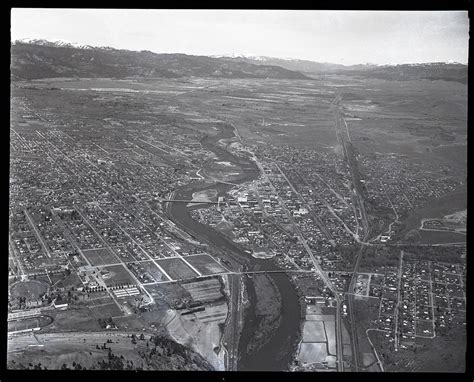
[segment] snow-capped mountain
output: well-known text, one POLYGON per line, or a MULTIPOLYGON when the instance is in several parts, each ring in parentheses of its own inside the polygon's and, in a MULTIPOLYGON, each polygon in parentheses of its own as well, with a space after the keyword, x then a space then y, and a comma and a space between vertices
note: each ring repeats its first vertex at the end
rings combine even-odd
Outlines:
POLYGON ((216 58, 231 58, 235 59, 236 58, 253 60, 258 61, 262 61, 262 62, 266 61, 270 58, 269 57, 261 56, 250 54, 225 54, 221 55, 212 55, 209 57, 216 58))
POLYGON ((228 61, 231 59, 215 58, 182 54, 161 54, 148 51, 135 51, 96 47, 84 44, 77 44, 62 40, 48 41, 41 39, 24 39, 11 44, 11 72, 13 78, 24 79, 63 77, 101 77, 124 78, 133 76, 175 78, 191 76, 196 77, 231 78, 311 79, 297 71, 293 71, 276 66, 260 65, 239 61, 228 61))
POLYGON ((438 79, 467 83, 467 65, 457 63, 451 60, 447 62, 415 63, 396 64, 392 63, 381 64, 365 63, 353 65, 347 65, 316 62, 307 60, 278 58, 271 57, 240 54, 220 55, 219 57, 224 60, 245 62, 260 65, 269 65, 282 67, 291 70, 300 72, 310 76, 314 75, 339 74, 351 75, 389 80, 410 80, 423 79, 434 80, 438 79))
POLYGON ((101 47, 78 43, 59 39, 60 40, 53 40, 51 41, 43 39, 23 38, 25 39, 20 39, 13 42, 13 44, 21 43, 26 44, 40 45, 44 46, 55 47, 76 48, 79 49, 102 49, 111 50, 114 48, 108 47, 101 47))

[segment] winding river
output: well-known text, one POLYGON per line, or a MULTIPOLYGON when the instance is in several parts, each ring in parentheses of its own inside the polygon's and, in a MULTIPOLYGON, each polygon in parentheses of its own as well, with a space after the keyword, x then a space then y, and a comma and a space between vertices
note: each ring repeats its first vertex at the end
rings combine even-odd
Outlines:
MULTIPOLYGON (((249 303, 245 311, 243 326, 239 341, 237 366, 238 370, 264 370, 268 371, 287 370, 295 352, 300 333, 300 321, 301 317, 299 297, 287 275, 283 273, 274 273, 263 276, 271 279, 271 284, 276 288, 266 291, 265 299, 272 302, 277 301, 281 306, 275 307, 280 313, 280 318, 272 328, 271 333, 265 335, 265 341, 256 349, 253 345, 257 337, 256 329, 263 317, 258 314, 255 308, 257 304, 257 294, 255 290, 255 279, 244 277, 245 286, 249 303)), ((198 222, 190 216, 190 210, 198 208, 207 208, 204 206, 187 207, 185 203, 167 203, 167 213, 170 219, 179 227, 199 240, 207 243, 223 251, 228 257, 248 270, 275 270, 279 268, 270 260, 255 259, 246 253, 236 244, 211 227, 198 222)), ((235 134, 233 127, 226 124, 221 124, 219 132, 213 136, 208 135, 201 142, 204 148, 215 153, 217 161, 228 162, 241 168, 241 176, 231 181, 237 185, 257 178, 259 174, 258 168, 254 162, 248 159, 237 157, 218 144, 218 140, 234 138, 235 134)), ((193 193, 209 189, 217 189, 219 197, 231 189, 233 185, 203 180, 183 186, 175 191, 175 199, 191 200, 193 193)))

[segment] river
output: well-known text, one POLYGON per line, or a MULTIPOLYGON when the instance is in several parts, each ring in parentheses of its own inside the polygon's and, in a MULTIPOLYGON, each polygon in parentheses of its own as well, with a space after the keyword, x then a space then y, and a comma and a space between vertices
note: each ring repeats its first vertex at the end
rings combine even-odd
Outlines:
MULTIPOLYGON (((255 340, 257 326, 262 317, 258 315, 255 309, 257 302, 257 295, 255 291, 254 279, 245 277, 244 281, 249 303, 244 314, 244 321, 239 341, 237 366, 238 370, 264 370, 268 371, 287 370, 297 346, 300 334, 300 326, 301 314, 299 297, 293 285, 286 274, 282 273, 278 274, 273 273, 264 275, 270 279, 275 287, 274 291, 267 291, 265 298, 269 301, 279 301, 281 306, 274 308, 279 310, 281 318, 272 330, 270 335, 266 335, 264 343, 256 350, 247 351, 249 345, 253 348, 252 344, 255 340), (273 293, 278 295, 272 296, 267 294, 273 293)), ((279 268, 270 260, 256 259, 247 254, 237 245, 211 227, 198 222, 190 216, 190 210, 198 208, 207 208, 204 206, 186 207, 186 203, 168 203, 167 212, 170 219, 179 227, 197 239, 205 242, 225 252, 228 257, 248 270, 275 270, 279 268)), ((259 174, 256 164, 251 160, 237 157, 216 143, 221 139, 226 139, 235 137, 233 126, 222 124, 219 132, 215 135, 205 137, 201 142, 204 148, 213 152, 216 156, 218 161, 225 161, 241 168, 241 176, 237 179, 232 180, 233 183, 240 184, 257 178, 259 174)), ((193 193, 209 189, 214 189, 218 191, 218 196, 223 196, 233 185, 202 180, 183 186, 175 191, 175 199, 191 200, 193 193)))

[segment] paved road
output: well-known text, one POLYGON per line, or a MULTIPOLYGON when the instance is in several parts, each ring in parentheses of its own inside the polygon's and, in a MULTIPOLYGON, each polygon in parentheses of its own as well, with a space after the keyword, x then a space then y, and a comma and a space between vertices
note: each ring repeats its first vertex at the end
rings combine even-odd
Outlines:
POLYGON ((44 242, 42 237, 37 228, 35 223, 26 208, 23 209, 23 210, 26 217, 30 225, 33 229, 36 236, 40 244, 43 249, 45 254, 50 258, 51 258, 51 254, 48 248, 48 247, 44 242))
MULTIPOLYGON (((337 290, 319 264, 307 242, 293 218, 291 214, 287 210, 289 218, 301 242, 312 261, 317 275, 321 277, 326 286, 331 290, 335 297, 336 301, 336 341, 337 363, 337 370, 341 372, 344 371, 343 366, 342 327, 340 314, 341 306, 340 298, 337 290)), ((290 187, 297 196, 302 199, 302 197, 276 163, 275 165, 290 187)), ((255 159, 260 168, 263 169, 260 163, 255 159)), ((267 176, 267 181, 271 182, 267 176)), ((261 171, 264 175, 265 171, 261 171)))

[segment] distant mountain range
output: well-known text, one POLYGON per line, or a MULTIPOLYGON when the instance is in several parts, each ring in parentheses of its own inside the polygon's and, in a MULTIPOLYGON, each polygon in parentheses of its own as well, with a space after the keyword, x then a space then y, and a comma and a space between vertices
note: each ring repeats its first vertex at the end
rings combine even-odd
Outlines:
POLYGON ((289 70, 278 66, 260 65, 238 61, 232 61, 204 56, 195 56, 183 54, 159 54, 148 51, 137 51, 121 50, 108 47, 94 47, 87 45, 74 44, 61 41, 31 40, 21 40, 13 43, 11 47, 11 71, 12 79, 33 79, 59 77, 92 77, 121 78, 138 76, 143 77, 159 77, 174 78, 194 76, 199 77, 232 78, 261 78, 284 79, 311 79, 302 73, 289 70))
POLYGON ((159 54, 148 51, 137 51, 121 50, 108 47, 96 47, 88 45, 72 43, 60 40, 50 41, 39 39, 26 39, 13 42, 11 48, 11 69, 12 79, 33 79, 57 77, 98 77, 115 78, 138 77, 161 77, 172 78, 189 77, 244 78, 299 79, 305 79, 326 74, 342 74, 364 78, 372 78, 403 81, 421 79, 454 81, 467 84, 468 66, 457 63, 433 63, 386 65, 363 64, 347 66, 339 64, 321 63, 306 60, 277 58, 261 56, 234 55, 230 56, 198 56, 183 54, 159 54))
POLYGON ((368 78, 373 78, 389 80, 412 80, 421 79, 454 81, 463 83, 467 83, 468 66, 459 63, 447 62, 408 64, 400 64, 396 65, 392 64, 381 65, 371 64, 360 64, 347 66, 339 64, 314 62, 307 60, 277 58, 262 56, 231 55, 229 56, 213 56, 229 61, 237 61, 255 64, 256 65, 273 65, 282 67, 293 71, 297 71, 307 75, 335 74, 335 73, 368 78))

